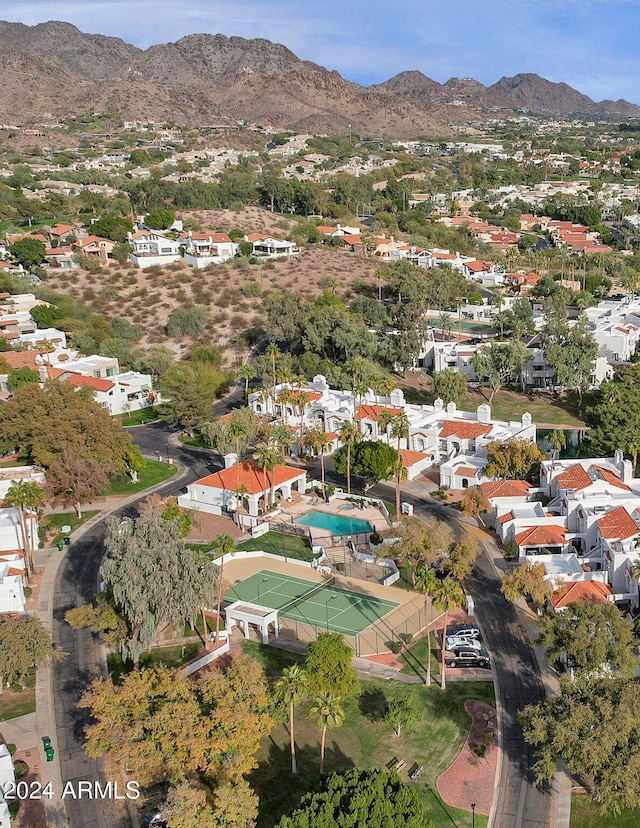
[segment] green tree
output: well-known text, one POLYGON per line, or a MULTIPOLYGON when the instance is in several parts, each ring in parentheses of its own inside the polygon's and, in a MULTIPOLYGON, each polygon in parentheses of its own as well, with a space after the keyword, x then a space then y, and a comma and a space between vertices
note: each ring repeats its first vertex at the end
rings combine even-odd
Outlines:
POLYGON ((517 438, 510 438, 505 441, 494 440, 487 445, 486 449, 487 463, 484 472, 489 478, 516 479, 534 481, 538 476, 540 463, 545 459, 544 453, 540 451, 535 443, 525 439, 517 438))
POLYGON ((295 747, 294 722, 294 716, 295 706, 305 694, 307 689, 307 678, 306 673, 300 665, 294 664, 285 668, 275 687, 275 696, 277 701, 288 705, 289 711, 289 726, 291 761, 291 771, 293 775, 297 774, 297 767, 295 747))
POLYGON ((433 597, 437 590, 439 582, 435 569, 431 566, 421 563, 417 569, 415 575, 415 588, 424 594, 424 619, 426 630, 427 640, 426 677, 425 682, 426 686, 431 686, 431 637, 430 624, 433 620, 432 615, 432 603, 431 606, 431 617, 427 622, 427 603, 429 599, 433 597))
POLYGON ((514 601, 526 596, 530 596, 535 606, 540 609, 551 596, 553 590, 551 584, 546 578, 546 570, 542 564, 529 561, 524 561, 521 565, 506 572, 502 577, 501 590, 507 600, 514 601))
POLYGON ((609 454, 620 448, 626 455, 631 457, 635 470, 640 449, 640 387, 637 383, 640 379, 640 365, 636 365, 615 372, 613 380, 602 384, 592 405, 588 406, 585 413, 585 418, 590 428, 589 435, 594 451, 609 454))
POLYGON ((17 509, 18 511, 22 541, 24 547, 27 576, 30 578, 34 570, 34 561, 33 557, 34 545, 34 522, 31 516, 37 512, 46 499, 46 493, 37 483, 22 480, 13 480, 4 498, 4 503, 17 509))
POLYGON ((165 804, 162 808, 163 819, 169 828, 192 828, 196 826, 200 828, 217 828, 213 808, 208 804, 206 789, 194 787, 185 780, 170 788, 165 804))
POLYGON ((561 691, 548 701, 526 707, 519 715, 526 742, 534 747, 539 758, 533 767, 536 784, 548 783, 555 773, 558 759, 563 759, 574 776, 581 776, 592 781, 591 798, 596 809, 602 813, 619 813, 621 808, 640 808, 640 781, 637 770, 640 759, 640 726, 637 713, 640 702, 640 685, 634 680, 602 678, 589 681, 561 680, 561 691))
POLYGON ((571 604, 560 613, 550 612, 541 617, 539 623, 539 640, 544 645, 549 659, 554 662, 566 661, 568 667, 576 678, 593 676, 604 671, 604 675, 615 675, 628 678, 632 676, 638 664, 637 643, 634 637, 632 624, 620 614, 619 608, 610 602, 597 603, 583 600, 571 604))
MULTIPOLYGON (((435 601, 441 605, 444 613, 443 624, 443 630, 447 631, 448 614, 451 609, 464 605, 464 593, 459 583, 451 577, 447 576, 439 582, 434 594, 435 601)), ((445 649, 444 642, 441 648, 441 664, 440 668, 441 676, 441 689, 444 691, 446 687, 445 649)))
POLYGON ((112 251, 112 255, 115 261, 116 261, 121 265, 125 265, 129 262, 129 258, 132 248, 128 241, 121 241, 115 243, 112 251))
POLYGON ((424 806, 416 788, 402 783, 396 774, 390 774, 381 770, 360 770, 355 768, 328 777, 320 791, 305 795, 298 808, 291 815, 282 817, 276 828, 367 828, 396 828, 400 826, 407 828, 433 828, 433 824, 427 817, 424 806))
POLYGON ((255 447, 254 455, 257 468, 261 469, 263 473, 264 496, 265 514, 268 508, 275 506, 275 477, 274 472, 277 466, 284 466, 284 461, 280 452, 275 446, 268 444, 260 444, 255 447), (267 495, 266 493, 268 473, 271 473, 269 482, 270 486, 270 496, 267 504, 267 495))
POLYGON ((22 684, 27 676, 37 667, 49 660, 61 660, 67 655, 62 650, 53 646, 50 632, 44 628, 41 620, 36 616, 25 616, 20 618, 15 615, 1 614, 0 622, 0 694, 4 685, 9 686, 14 683, 22 684))
POLYGON ((227 385, 227 378, 223 373, 207 363, 191 362, 172 363, 160 380, 160 387, 165 400, 164 407, 167 413, 167 421, 174 426, 180 426, 191 433, 196 426, 210 419, 214 397, 227 385))
POLYGON ((126 459, 131 441, 129 435, 123 431, 119 422, 111 418, 107 410, 95 402, 92 390, 88 388, 77 389, 71 384, 55 380, 47 382, 43 388, 35 384, 29 384, 16 390, 12 398, 0 408, 0 452, 17 451, 23 461, 50 469, 65 451, 72 456, 91 459, 108 475, 126 471, 126 459))
POLYGON ((93 235, 109 239, 115 242, 127 242, 128 234, 133 231, 133 225, 129 220, 120 216, 111 215, 107 214, 88 225, 89 232, 93 235))
POLYGON ((399 529, 393 531, 393 536, 400 538, 393 548, 395 555, 401 559, 406 567, 410 570, 412 583, 415 588, 417 572, 424 566, 431 566, 442 559, 452 541, 451 531, 445 522, 433 519, 422 520, 415 517, 403 517, 399 529))
POLYGON ((175 221, 175 213, 169 209, 163 208, 158 208, 151 211, 145 216, 145 224, 152 229, 164 230, 170 227, 175 221))
POLYGON ((308 679, 309 693, 316 697, 329 692, 344 702, 357 695, 360 690, 360 683, 356 671, 351 664, 353 653, 341 634, 324 632, 318 633, 318 638, 308 645, 307 652, 304 663, 304 669, 308 679))
POLYGON ((129 624, 129 636, 122 650, 137 666, 141 651, 153 641, 160 626, 171 622, 177 630, 187 623, 192 627, 202 607, 210 607, 215 599, 218 575, 216 567, 197 552, 184 546, 179 520, 165 520, 162 508, 149 508, 136 519, 108 518, 106 546, 109 553, 101 568, 101 577, 112 594, 117 608, 129 624))
POLYGON ((458 581, 462 581, 470 575, 474 562, 479 552, 478 545, 470 535, 466 535, 454 542, 448 547, 446 555, 442 561, 441 567, 443 571, 449 574, 458 581))
MULTIPOLYGON (((225 782, 217 787, 214 793, 214 806, 215 828, 254 828, 257 820, 259 803, 258 797, 245 779, 239 779, 234 782, 225 782)), ((197 824, 199 828, 204 828, 201 823, 192 823, 191 826, 197 824)))
MULTIPOLYGON (((373 485, 381 480, 386 479, 388 470, 397 461, 398 453, 395 448, 381 441, 366 440, 355 444, 351 450, 351 472, 365 477, 369 485, 373 485)), ((346 460, 347 448, 344 446, 334 454, 334 466, 336 473, 345 475, 346 471, 346 460)))
POLYGON ((396 737, 400 737, 403 727, 408 727, 415 724, 419 721, 419 715, 411 703, 407 698, 394 699, 389 702, 385 716, 385 721, 393 730, 396 737))
POLYGON ((65 620, 68 624, 76 629, 89 629, 92 633, 101 634, 107 646, 116 649, 120 649, 128 634, 127 624, 123 617, 117 612, 112 601, 106 593, 98 593, 95 605, 87 604, 68 610, 65 614, 65 620))
MULTIPOLYGON (((217 581, 216 616, 216 644, 219 640, 221 611, 222 597, 224 586, 224 559, 225 555, 235 552, 235 544, 232 538, 226 534, 220 534, 215 538, 213 551, 217 553, 216 557, 220 559, 217 581)), ((204 626, 205 632, 207 627, 205 622, 204 626)))
POLYGON ((525 346, 518 339, 507 343, 492 343, 482 348, 472 359, 472 366, 479 379, 490 387, 489 405, 491 405, 494 397, 498 390, 510 379, 517 380, 528 357, 528 352, 525 346))
POLYGON ((345 715, 341 704, 341 700, 328 690, 316 696, 309 711, 309 718, 317 718, 317 725, 321 730, 320 757, 320 774, 324 773, 324 767, 326 736, 327 729, 331 727, 339 727, 343 723, 345 715))
POLYGON ((39 239, 28 237, 24 237, 9 246, 9 251, 14 258, 27 269, 40 264, 45 260, 46 247, 39 239))
POLYGON ((319 426, 312 429, 307 429, 303 442, 310 447, 314 454, 320 456, 321 468, 321 485, 322 497, 325 498, 325 471, 324 458, 325 452, 331 448, 331 443, 327 436, 323 426, 319 426))
POLYGON ((573 326, 566 325, 555 334, 545 347, 544 356, 546 364, 555 371, 556 380, 559 385, 577 392, 579 396, 579 404, 581 408, 583 392, 590 386, 593 369, 593 363, 598 353, 598 346, 593 335, 589 330, 586 314, 581 314, 573 326))
POLYGON ((432 389, 436 398, 442 399, 445 405, 452 402, 459 406, 466 392, 467 382, 466 377, 457 371, 450 369, 446 369, 443 371, 434 373, 432 379, 432 389))
POLYGON ((360 437, 357 427, 351 421, 345 420, 340 428, 339 433, 340 442, 345 449, 345 473, 347 485, 347 494, 351 495, 351 455, 353 447, 360 437))

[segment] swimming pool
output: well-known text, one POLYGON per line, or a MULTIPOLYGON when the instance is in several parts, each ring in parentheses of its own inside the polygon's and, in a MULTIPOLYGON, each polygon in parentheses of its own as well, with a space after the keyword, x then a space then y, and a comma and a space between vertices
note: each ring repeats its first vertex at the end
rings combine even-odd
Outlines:
POLYGON ((320 511, 311 511, 294 520, 296 524, 304 525, 329 530, 333 536, 353 535, 372 532, 373 530, 371 525, 368 521, 320 511))

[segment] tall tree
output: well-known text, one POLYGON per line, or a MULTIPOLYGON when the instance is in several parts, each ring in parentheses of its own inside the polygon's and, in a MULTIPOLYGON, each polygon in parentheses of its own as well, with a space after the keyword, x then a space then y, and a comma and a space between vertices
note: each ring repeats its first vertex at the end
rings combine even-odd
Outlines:
POLYGON ((550 479, 553 479, 553 473, 557 457, 560 451, 566 448, 566 435, 564 430, 560 429, 553 429, 546 436, 545 441, 549 447, 551 454, 552 463, 551 466, 550 479))
POLYGON ((583 600, 571 604, 560 613, 550 612, 541 617, 539 623, 539 637, 546 650, 548 658, 553 662, 565 661, 575 678, 594 676, 600 673, 628 678, 632 676, 638 664, 637 642, 633 635, 632 623, 622 616, 618 607, 608 602, 598 603, 583 600))
POLYGON ((316 696, 310 709, 309 716, 317 718, 317 725, 321 730, 320 759, 320 774, 322 775, 324 771, 326 732, 329 727, 338 727, 343 723, 345 714, 339 698, 333 695, 329 690, 316 696))
POLYGON ((436 398, 441 398, 446 406, 449 402, 455 402, 458 406, 461 402, 466 392, 467 380, 465 376, 457 371, 450 369, 446 369, 443 371, 435 372, 432 377, 432 386, 433 392, 436 398))
POLYGON ((462 606, 464 602, 464 594, 459 583, 451 577, 447 576, 439 582, 434 595, 436 602, 442 606, 444 614, 443 623, 443 638, 441 650, 441 689, 446 690, 445 665, 445 641, 448 619, 448 614, 450 609, 462 606))
POLYGON ((525 439, 517 438, 510 438, 505 441, 495 440, 489 443, 486 448, 486 454, 488 462, 484 472, 489 478, 516 479, 533 481, 538 477, 540 464, 545 458, 544 454, 540 451, 535 443, 525 439))
POLYGON ((109 478, 107 470, 95 459, 64 449, 46 473, 46 488, 50 501, 74 508, 79 519, 82 515, 82 509, 81 504, 103 493, 107 486, 109 478))
POLYGON ((357 442, 360 435, 355 425, 350 421, 345 420, 340 428, 339 433, 340 441, 346 450, 345 459, 345 470, 347 485, 347 494, 351 495, 351 453, 353 445, 357 442))
MULTIPOLYGON (((222 594, 224 586, 224 556, 235 551, 235 545, 233 540, 228 534, 221 534, 216 537, 214 544, 214 550, 217 554, 220 560, 219 572, 217 579, 216 623, 216 644, 219 640, 221 603, 222 603, 222 594)), ((206 633, 206 623, 204 629, 206 633)))
POLYGON ((529 595, 536 607, 541 608, 550 597, 553 590, 551 584, 546 578, 546 570, 542 564, 529 561, 524 561, 521 565, 506 572, 502 577, 501 590, 507 600, 513 601, 529 595))
POLYGON ((322 497, 325 498, 325 473, 324 456, 326 451, 331 447, 331 443, 327 437, 324 427, 320 426, 315 428, 307 430, 305 441, 310 447, 315 454, 320 456, 321 470, 321 485, 322 497))
POLYGON ((23 480, 13 480, 4 498, 6 505, 15 507, 18 511, 21 532, 25 553, 26 570, 29 579, 33 573, 34 569, 33 551, 35 526, 33 516, 46 499, 46 492, 35 483, 23 480))
POLYGON ((528 352, 525 346, 518 339, 507 343, 490 344, 477 353, 472 359, 472 366, 479 379, 490 387, 489 405, 491 405, 494 397, 497 392, 505 383, 511 379, 517 380, 528 357, 528 352))
POLYGON ((288 704, 289 712, 289 726, 291 761, 291 771, 293 775, 297 774, 297 768, 295 748, 294 721, 294 712, 296 704, 306 692, 307 686, 307 677, 305 671, 300 665, 295 664, 287 667, 283 670, 282 675, 275 687, 276 700, 288 704))
POLYGON ((350 647, 346 643, 343 636, 338 633, 320 632, 317 639, 308 645, 307 652, 304 663, 304 667, 308 680, 309 692, 317 696, 330 692, 343 701, 347 700, 358 694, 360 685, 356 670, 351 665, 353 654, 350 647))
POLYGON ((593 369, 593 364, 598 352, 598 346, 593 335, 589 330, 588 321, 586 316, 583 312, 573 326, 566 325, 558 332, 544 349, 545 362, 554 369, 557 383, 571 390, 575 390, 579 396, 579 404, 581 408, 583 393, 590 386, 593 369))
POLYGON ((427 653, 426 676, 425 682, 427 687, 431 685, 431 637, 430 624, 432 620, 432 610, 431 613, 431 618, 427 620, 427 601, 434 596, 437 590, 439 582, 435 569, 422 563, 417 569, 415 579, 415 588, 424 594, 424 613, 427 641, 427 653))
POLYGON ((210 419, 213 400, 228 384, 228 376, 209 363, 195 362, 179 362, 170 366, 161 378, 160 385, 165 400, 168 422, 173 426, 179 426, 190 432, 197 426, 210 419))
POLYGON ((185 623, 193 625, 203 606, 211 606, 215 598, 217 583, 217 568, 197 552, 184 547, 179 520, 165 520, 162 509, 155 508, 146 510, 136 519, 108 519, 106 545, 109 554, 101 568, 101 576, 113 595, 115 603, 129 624, 129 637, 122 651, 137 665, 141 651, 153 641, 160 626, 171 622, 178 629, 185 623))
POLYGON ((65 652, 53 646, 50 632, 44 628, 41 620, 36 616, 27 616, 20 618, 14 615, 2 614, 0 618, 0 694, 5 685, 9 686, 14 683, 22 684, 29 673, 48 660, 60 660, 67 656, 65 652))
POLYGON ((564 760, 572 774, 587 778, 592 782, 591 799, 595 808, 602 813, 619 813, 621 807, 635 809, 640 807, 640 781, 637 771, 640 760, 640 725, 637 714, 640 704, 640 686, 637 681, 617 678, 601 678, 588 681, 576 681, 562 680, 560 692, 551 699, 525 708, 520 715, 526 742, 534 747, 539 758, 533 767, 536 784, 549 783, 556 771, 558 759, 564 760))
POLYGON ((259 444, 255 449, 254 455, 257 467, 263 471, 265 512, 271 507, 275 506, 275 476, 274 472, 277 467, 284 465, 284 461, 279 450, 275 446, 268 444, 259 444), (270 495, 268 503, 266 491, 267 485, 267 473, 271 472, 270 481, 270 495))
POLYGON ((392 728, 396 737, 400 737, 403 727, 407 727, 418 722, 419 718, 419 714, 407 698, 392 699, 388 705, 385 720, 392 728))

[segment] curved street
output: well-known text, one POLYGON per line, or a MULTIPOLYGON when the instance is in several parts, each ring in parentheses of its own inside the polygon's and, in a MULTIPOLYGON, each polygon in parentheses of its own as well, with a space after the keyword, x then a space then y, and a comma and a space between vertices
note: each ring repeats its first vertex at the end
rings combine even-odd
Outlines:
MULTIPOLYGON (((476 603, 476 613, 491 654, 501 726, 502 759, 491 827, 496 828, 540 828, 552 825, 552 797, 550 791, 535 788, 532 784, 531 765, 533 761, 517 721, 517 712, 529 703, 535 703, 545 698, 545 690, 531 642, 513 604, 505 600, 500 591, 499 576, 492 558, 497 551, 487 534, 469 526, 459 513, 445 506, 425 500, 420 483, 403 486, 403 500, 413 504, 418 514, 436 516, 449 522, 458 530, 482 536, 482 553, 466 586, 476 603)), ((103 515, 70 546, 58 573, 54 589, 53 624, 53 641, 69 653, 68 658, 52 666, 57 738, 63 780, 102 779, 100 764, 85 755, 83 745, 84 711, 77 709, 77 700, 93 677, 104 675, 104 651, 97 638, 85 630, 73 630, 64 621, 64 613, 71 607, 90 601, 96 593, 99 567, 104 554, 105 521, 103 515)), ((159 493, 173 495, 186 484, 219 468, 221 459, 211 452, 178 444, 163 422, 129 429, 133 439, 147 456, 165 456, 167 452, 184 467, 180 475, 156 488, 159 493)), ((122 802, 66 799, 65 803, 71 828, 124 828, 130 821, 122 802)), ((114 515, 135 514, 138 504, 149 492, 127 499, 127 504, 113 510, 114 515)), ((393 500, 393 487, 379 483, 370 493, 393 500)))

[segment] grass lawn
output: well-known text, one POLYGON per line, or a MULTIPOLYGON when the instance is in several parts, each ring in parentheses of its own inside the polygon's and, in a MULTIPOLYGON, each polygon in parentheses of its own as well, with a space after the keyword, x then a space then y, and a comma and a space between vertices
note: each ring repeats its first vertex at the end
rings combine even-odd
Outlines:
POLYGON ((179 437, 179 441, 187 445, 202 448, 206 448, 210 449, 211 445, 204 440, 200 433, 196 430, 193 437, 185 434, 179 437))
POLYGON ((158 421, 161 417, 158 411, 152 406, 148 407, 142 408, 125 415, 115 415, 120 417, 121 422, 124 427, 140 425, 158 421))
POLYGON ((606 815, 599 814, 596 806, 587 794, 572 794, 571 801, 571 813, 570 828, 636 828, 640 823, 640 810, 623 809, 619 815, 610 814, 606 815))
MULTIPOLYGON (((461 828, 471 824, 471 813, 444 806, 435 790, 435 778, 451 764, 459 751, 467 734, 470 720, 463 707, 465 699, 474 698, 494 704, 493 687, 489 682, 451 682, 444 694, 437 686, 428 689, 421 685, 366 678, 362 680, 362 694, 345 706, 344 726, 328 731, 325 764, 327 772, 340 771, 354 766, 365 769, 384 766, 394 756, 403 759, 409 767, 416 761, 425 768, 422 778, 414 784, 422 799, 435 828, 461 828), (391 699, 407 697, 421 716, 419 723, 396 738, 383 720, 385 706, 391 699)), ((260 796, 259 828, 271 828, 282 816, 295 808, 303 794, 315 788, 318 783, 320 733, 314 721, 307 717, 311 702, 302 701, 296 711, 296 750, 299 772, 296 778, 290 776, 289 736, 285 726, 279 723, 263 742, 258 757, 258 768, 251 774, 250 781, 260 796)), ((243 649, 264 664, 269 680, 276 680, 283 667, 300 659, 286 652, 245 641, 243 649)), ((485 828, 488 819, 476 814, 476 827, 485 828)), ((400 776, 405 783, 408 779, 405 771, 400 776)))
POLYGON ((137 493, 145 490, 172 477, 177 471, 177 467, 155 460, 147 460, 145 466, 138 474, 138 483, 133 483, 129 475, 121 475, 112 479, 109 487, 104 493, 105 496, 114 495, 123 495, 137 493))
MULTIPOLYGON (((427 656, 429 650, 427 637, 424 636, 411 645, 408 650, 403 651, 398 660, 404 665, 400 673, 408 675, 417 675, 423 677, 426 675, 427 656)), ((429 638, 431 645, 430 650, 431 670, 433 675, 439 672, 439 666, 437 658, 437 653, 433 632, 429 638)))
MULTIPOLYGON (((161 665, 169 667, 179 667, 194 658, 202 646, 201 641, 192 643, 152 649, 143 653, 140 658, 140 666, 149 668, 161 665)), ((119 653, 109 653, 107 657, 107 666, 114 682, 118 684, 122 675, 130 672, 133 668, 132 662, 123 662, 119 653)))
POLYGON ((58 530, 56 536, 51 540, 46 543, 50 546, 54 546, 61 542, 69 533, 60 531, 61 527, 66 525, 70 526, 72 531, 80 526, 92 517, 99 513, 99 509, 82 513, 82 517, 78 518, 75 512, 69 513, 60 513, 44 515, 41 519, 39 529, 41 542, 45 543, 46 532, 49 530, 58 530))
POLYGON ((0 721, 4 721, 35 712, 36 707, 35 698, 35 689, 30 689, 19 692, 14 692, 6 688, 0 696, 0 721))
POLYGON ((240 544, 236 548, 243 551, 261 551, 285 557, 306 561, 312 561, 314 557, 308 541, 304 538, 271 531, 260 537, 250 539, 240 544))

